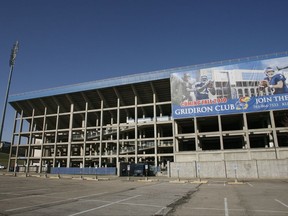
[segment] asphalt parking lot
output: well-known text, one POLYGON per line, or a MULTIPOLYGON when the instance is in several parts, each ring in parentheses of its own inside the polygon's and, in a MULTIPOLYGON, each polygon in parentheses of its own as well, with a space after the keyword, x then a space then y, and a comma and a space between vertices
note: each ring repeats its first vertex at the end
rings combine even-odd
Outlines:
POLYGON ((96 180, 88 177, 85 181, 80 178, 72 178, 32 177, 5 175, 0 175, 0 215, 58 215, 68 216, 81 215, 85 216, 92 215, 107 215, 111 216, 116 215, 140 215, 155 216, 166 215, 170 216, 177 215, 221 215, 226 216, 237 215, 267 215, 271 216, 288 215, 288 180, 242 181, 236 182, 224 180, 210 180, 201 182, 189 180, 181 181, 165 178, 160 179, 154 178, 145 179, 133 178, 99 178, 96 180))
POLYGON ((201 184, 196 192, 187 195, 187 197, 174 208, 168 215, 173 216, 177 215, 214 216, 218 215, 225 216, 288 216, 288 180, 256 180, 246 181, 235 183, 225 181, 210 180, 205 184, 201 184))

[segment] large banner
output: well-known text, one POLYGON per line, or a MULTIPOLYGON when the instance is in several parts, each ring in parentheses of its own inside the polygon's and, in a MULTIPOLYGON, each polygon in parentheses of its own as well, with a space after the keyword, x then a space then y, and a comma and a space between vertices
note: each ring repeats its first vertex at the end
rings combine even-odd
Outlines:
POLYGON ((182 73, 173 73, 170 78, 171 86, 171 90, 173 118, 185 118, 197 116, 209 116, 221 114, 231 114, 247 112, 254 112, 268 110, 288 109, 288 90, 286 78, 288 75, 288 56, 285 57, 253 61, 248 61, 243 63, 227 65, 210 68, 204 68, 190 71, 186 71, 182 73))

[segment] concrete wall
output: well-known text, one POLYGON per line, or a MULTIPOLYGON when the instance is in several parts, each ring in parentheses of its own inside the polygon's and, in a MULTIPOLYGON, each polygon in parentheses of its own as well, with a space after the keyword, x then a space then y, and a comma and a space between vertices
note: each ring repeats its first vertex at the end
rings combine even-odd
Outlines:
POLYGON ((287 159, 285 160, 271 160, 273 161, 267 160, 257 161, 258 172, 259 178, 287 178, 288 176, 288 161, 287 159))
POLYGON ((260 160, 265 159, 263 160, 267 159, 265 160, 271 159, 275 159, 277 158, 276 155, 275 149, 263 149, 265 150, 252 151, 250 152, 251 156, 251 159, 254 160, 260 160))
POLYGON ((210 162, 207 161, 198 163, 197 164, 198 177, 205 178, 219 178, 226 177, 225 170, 226 169, 222 169, 225 167, 224 161, 214 161, 210 162))
POLYGON ((288 148, 283 149, 285 148, 280 149, 282 150, 277 150, 277 153, 278 159, 283 159, 288 158, 288 148))
POLYGON ((190 152, 186 154, 184 153, 180 155, 182 156, 176 156, 176 161, 179 162, 186 162, 197 161, 198 159, 197 157, 199 156, 196 154, 191 154, 190 152))
POLYGON ((288 157, 288 148, 286 149, 277 150, 277 153, 274 148, 266 148, 268 149, 239 150, 213 151, 201 151, 197 152, 195 151, 179 152, 175 154, 175 162, 179 162, 206 161, 225 161, 246 160, 251 160, 272 159, 287 159, 288 157))
POLYGON ((195 178, 196 176, 196 163, 194 162, 187 162, 173 163, 174 162, 170 163, 169 171, 170 177, 179 178, 177 177, 186 178, 195 178))
POLYGON ((216 151, 191 151, 181 152, 175 153, 175 162, 181 162, 204 161, 224 161, 247 160, 256 160, 279 159, 288 159, 288 148, 274 149, 276 148, 266 148, 262 149, 248 149, 230 150, 220 151, 222 150, 216 151))
POLYGON ((226 163, 226 167, 225 167, 227 175, 227 178, 256 178, 260 177, 258 175, 257 162, 256 160, 253 160, 249 161, 227 161, 226 163))
POLYGON ((248 178, 258 178, 262 179, 267 178, 288 178, 288 159, 280 159, 278 160, 274 159, 272 160, 251 160, 243 161, 245 160, 225 161, 204 161, 182 162, 171 162, 169 168, 169 177, 190 178, 239 178, 243 179, 248 178))

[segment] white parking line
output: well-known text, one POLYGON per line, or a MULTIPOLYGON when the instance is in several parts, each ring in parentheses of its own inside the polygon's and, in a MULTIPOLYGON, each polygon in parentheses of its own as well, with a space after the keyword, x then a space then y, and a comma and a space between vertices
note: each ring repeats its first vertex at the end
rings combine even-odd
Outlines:
POLYGON ((140 206, 152 207, 159 208, 166 208, 166 206, 153 205, 149 204, 144 204, 130 203, 118 203, 121 205, 125 205, 140 206))
POLYGON ((288 205, 285 204, 277 199, 274 200, 276 201, 284 206, 288 208, 288 205))
POLYGON ((221 187, 226 186, 225 182, 222 184, 207 184, 207 186, 209 186, 213 187, 213 186, 217 187, 221 187))
MULTIPOLYGON (((267 213, 275 214, 275 213, 278 214, 288 214, 288 212, 286 211, 282 211, 266 210, 249 210, 242 208, 244 209, 231 209, 230 207, 229 212, 252 212, 250 213, 257 212, 262 212, 264 216, 264 212, 265 213, 266 213, 265 215, 267 215, 267 213)), ((189 207, 185 207, 185 208, 193 210, 197 210, 210 211, 225 211, 225 209, 211 208, 204 208, 192 207, 194 208, 189 207)), ((220 215, 220 214, 221 213, 217 214, 220 215)))
MULTIPOLYGON (((11 192, 1 192, 0 194, 3 195, 1 194, 6 195, 12 195, 19 196, 23 194, 18 194, 11 192)), ((1 201, 1 200, 0 199, 0 201, 1 201)))
POLYGON ((71 200, 79 199, 87 197, 101 195, 106 193, 108 192, 104 192, 102 193, 92 194, 90 195, 78 197, 72 198, 61 200, 56 201, 48 203, 47 202, 42 204, 34 205, 30 206, 26 206, 12 209, 4 210, 7 212, 15 211, 17 210, 30 208, 44 206, 44 205, 48 205, 57 203, 66 201, 71 200))
MULTIPOLYGON (((147 204, 143 204, 131 203, 127 202, 123 202, 121 203, 117 203, 120 205, 124 205, 137 206, 141 206, 152 207, 164 209, 168 207, 164 206, 155 205, 147 204)), ((91 199, 84 199, 86 200, 81 200, 81 202, 98 202, 107 203, 111 203, 111 201, 108 201, 95 199, 89 200, 91 199)))
POLYGON ((1 192, 0 194, 4 194, 9 195, 17 196, 19 197, 14 197, 0 200, 1 201, 3 201, 15 199, 19 199, 33 196, 42 196, 40 195, 32 195, 20 196, 25 194, 22 194, 22 192, 28 192, 36 191, 49 190, 47 189, 36 189, 34 190, 18 191, 16 192, 21 192, 21 193, 8 192, 1 192))
POLYGON ((164 212, 165 209, 167 209, 167 207, 163 207, 153 215, 161 215, 159 214, 163 215, 162 212, 164 212))
POLYGON ((19 197, 8 198, 0 200, 1 201, 6 201, 18 199, 26 199, 30 197, 40 197, 44 195, 34 195, 20 196, 22 194, 19 194, 19 197))
POLYGON ((254 187, 251 183, 247 182, 247 183, 250 187, 254 187))
POLYGON ((50 190, 48 189, 45 188, 41 189, 37 189, 25 190, 22 191, 20 190, 16 191, 19 192, 24 193, 22 192, 26 193, 25 192, 40 191, 45 190, 50 190))
POLYGON ((224 201, 224 206, 225 212, 225 216, 229 216, 228 208, 227 199, 225 196, 224 201))
POLYGON ((108 203, 110 204, 107 204, 94 208, 83 211, 69 215, 69 216, 73 216, 78 215, 89 212, 95 210, 106 207, 112 205, 128 200, 141 196, 142 195, 138 195, 124 199, 114 202, 108 203))

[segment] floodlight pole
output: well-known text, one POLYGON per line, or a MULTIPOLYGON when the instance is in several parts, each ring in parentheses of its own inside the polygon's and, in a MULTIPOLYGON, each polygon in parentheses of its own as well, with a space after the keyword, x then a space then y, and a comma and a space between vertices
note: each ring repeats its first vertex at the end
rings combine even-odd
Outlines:
POLYGON ((4 125, 6 111, 8 98, 10 87, 12 76, 14 68, 15 58, 16 60, 16 55, 19 49, 19 44, 17 40, 13 47, 11 51, 11 53, 9 63, 10 69, 8 81, 6 92, 4 104, 3 108, 2 117, 0 132, 0 140, 2 143, 2 137, 4 125))

